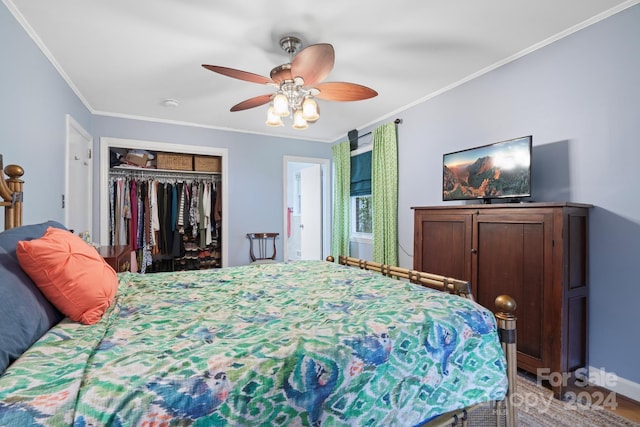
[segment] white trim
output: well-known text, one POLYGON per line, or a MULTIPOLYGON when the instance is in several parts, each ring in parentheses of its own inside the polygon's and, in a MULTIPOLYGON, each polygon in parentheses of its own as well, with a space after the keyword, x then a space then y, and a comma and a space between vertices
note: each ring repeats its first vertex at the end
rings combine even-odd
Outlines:
POLYGON ((363 145, 358 148, 357 149, 350 152, 350 156, 352 157, 369 151, 372 151, 373 147, 373 143, 369 143, 364 145, 363 145))
POLYGON ((612 391, 636 401, 640 401, 640 384, 618 376, 612 372, 608 372, 603 368, 599 369, 589 365, 589 377, 588 375, 589 382, 612 391))
POLYGON ((330 204, 331 206, 330 191, 331 186, 330 177, 330 160, 325 158, 320 158, 302 157, 285 155, 283 158, 283 188, 282 195, 283 235, 282 244, 283 260, 287 261, 288 257, 287 215, 288 203, 288 163, 304 163, 319 164, 321 168, 323 192, 322 197, 322 255, 323 259, 330 255, 331 245, 330 237, 331 233, 330 216, 330 204))
POLYGON ((373 239, 372 234, 368 233, 352 233, 350 237, 350 241, 355 243, 372 245, 373 243, 373 239))
POLYGON ((106 245, 108 241, 109 206, 108 191, 108 177, 110 156, 109 147, 139 149, 204 155, 221 156, 222 210, 222 225, 221 229, 222 235, 222 267, 229 266, 228 251, 229 247, 228 226, 229 222, 228 207, 228 149, 202 146, 186 145, 162 142, 148 141, 103 137, 100 140, 100 243, 106 245))
POLYGON ((70 165, 69 158, 70 160, 69 144, 70 134, 72 130, 78 133, 87 143, 87 147, 92 153, 88 163, 88 167, 89 191, 86 209, 88 217, 88 230, 93 236, 93 165, 94 161, 93 156, 93 136, 86 131, 71 115, 66 114, 66 129, 65 160, 65 188, 64 216, 65 226, 69 227, 69 214, 70 210, 69 203, 70 181, 69 170, 70 165))

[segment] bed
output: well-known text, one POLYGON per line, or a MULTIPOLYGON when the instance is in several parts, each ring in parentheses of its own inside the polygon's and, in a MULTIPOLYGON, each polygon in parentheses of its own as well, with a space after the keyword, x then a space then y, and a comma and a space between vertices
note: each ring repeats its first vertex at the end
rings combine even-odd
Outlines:
MULTIPOLYGON (((65 227, 55 222, 23 226, 14 216, 0 235, 0 259, 20 288, 30 288, 29 297, 38 299, 29 310, 28 321, 44 317, 23 351, 8 358, 8 365, 0 378, 0 425, 156 425, 312 425, 316 426, 389 425, 440 425, 463 417, 468 408, 487 401, 505 402, 495 411, 515 426, 515 412, 507 397, 514 391, 515 322, 513 301, 504 297, 497 315, 474 302, 466 282, 341 256, 339 262, 309 261, 228 267, 222 269, 148 274, 118 273, 116 292, 95 322, 88 324, 56 312, 57 306, 41 308, 55 299, 36 294, 37 286, 14 265, 16 256, 5 248, 17 240, 38 243, 53 229, 58 233, 65 227)), ((15 200, 15 189, 1 184, 3 199, 15 200)), ((15 310, 14 316, 24 315, 24 310, 15 310)))

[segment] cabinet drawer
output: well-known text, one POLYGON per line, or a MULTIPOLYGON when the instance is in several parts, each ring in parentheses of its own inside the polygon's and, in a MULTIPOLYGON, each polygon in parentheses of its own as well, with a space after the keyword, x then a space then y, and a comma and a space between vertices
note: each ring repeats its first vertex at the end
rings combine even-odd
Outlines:
POLYGON ((124 245, 122 246, 103 246, 98 248, 98 251, 101 257, 117 272, 124 272, 130 270, 131 256, 131 251, 129 245, 124 245))

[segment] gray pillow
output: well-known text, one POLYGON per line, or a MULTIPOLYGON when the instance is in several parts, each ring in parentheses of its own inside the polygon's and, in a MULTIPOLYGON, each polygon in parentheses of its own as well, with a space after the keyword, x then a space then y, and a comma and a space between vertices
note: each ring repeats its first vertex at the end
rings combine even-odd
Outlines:
POLYGON ((67 229, 63 225, 55 221, 49 221, 44 223, 24 226, 11 229, 0 233, 0 374, 46 332, 64 317, 43 295, 27 274, 22 270, 17 260, 16 249, 18 241, 41 238, 48 227, 67 229))

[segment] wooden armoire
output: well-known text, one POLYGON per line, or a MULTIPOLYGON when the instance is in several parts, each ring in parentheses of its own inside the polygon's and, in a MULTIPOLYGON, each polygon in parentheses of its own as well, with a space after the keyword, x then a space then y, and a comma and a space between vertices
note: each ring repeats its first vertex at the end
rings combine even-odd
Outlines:
POLYGON ((517 203, 419 207, 414 207, 414 269, 470 281, 477 301, 485 307, 494 307, 494 299, 501 294, 508 294, 516 299, 518 364, 519 368, 544 378, 553 375, 554 380, 564 374, 569 381, 550 381, 555 397, 562 398, 566 386, 574 379, 570 374, 588 365, 588 212, 591 205, 561 202, 551 203, 517 203))

